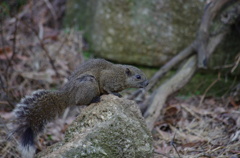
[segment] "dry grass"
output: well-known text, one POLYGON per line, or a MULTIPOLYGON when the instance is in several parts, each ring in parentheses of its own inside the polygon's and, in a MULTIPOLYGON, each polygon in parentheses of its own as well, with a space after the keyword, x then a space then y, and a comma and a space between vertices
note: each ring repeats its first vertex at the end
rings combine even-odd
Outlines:
POLYGON ((202 105, 199 105, 200 99, 196 98, 192 98, 184 101, 172 101, 175 103, 169 103, 164 110, 163 115, 159 119, 154 129, 154 133, 156 157, 170 157, 193 158, 196 157, 236 157, 240 156, 240 141, 239 143, 240 135, 240 107, 238 106, 237 108, 230 105, 226 105, 223 101, 212 98, 205 99, 202 105))

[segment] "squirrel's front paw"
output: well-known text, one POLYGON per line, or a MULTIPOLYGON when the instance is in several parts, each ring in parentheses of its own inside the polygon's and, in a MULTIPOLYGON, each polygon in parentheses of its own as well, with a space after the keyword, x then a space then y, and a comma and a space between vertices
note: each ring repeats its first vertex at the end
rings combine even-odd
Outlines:
POLYGON ((91 102, 92 103, 99 103, 100 101, 100 96, 97 96, 93 98, 91 102))
POLYGON ((122 95, 118 93, 111 93, 114 95, 120 97, 118 98, 122 98, 122 95))

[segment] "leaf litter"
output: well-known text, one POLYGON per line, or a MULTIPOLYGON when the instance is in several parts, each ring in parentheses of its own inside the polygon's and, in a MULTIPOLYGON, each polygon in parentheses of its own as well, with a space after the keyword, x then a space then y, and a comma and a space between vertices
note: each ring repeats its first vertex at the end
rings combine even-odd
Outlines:
POLYGON ((187 100, 183 100, 175 98, 167 102, 166 106, 163 111, 161 116, 159 116, 159 121, 155 125, 154 132, 155 157, 179 157, 194 158, 200 157, 202 158, 209 157, 213 158, 218 157, 236 157, 236 158, 240 156, 240 125, 239 127, 240 105, 236 109, 232 104, 227 104, 223 99, 211 98, 205 98, 204 102, 199 106, 201 99, 197 97, 193 97, 187 100))
MULTIPOLYGON (((6 139, 10 130, 14 127, 12 123, 13 117, 12 110, 18 101, 24 96, 38 89, 56 89, 67 81, 67 77, 74 68, 83 61, 81 48, 85 46, 82 40, 81 32, 71 30, 67 32, 61 30, 59 20, 64 12, 64 6, 65 0, 48 0, 52 6, 46 5, 46 1, 40 1, 34 0, 22 7, 22 11, 13 17, 6 18, 1 27, 2 31, 0 36, 5 38, 0 39, 0 70, 1 74, 0 105, 0 156, 6 158, 18 158, 20 156, 16 149, 16 140, 9 141, 6 139)), ((158 158, 165 157, 173 158, 178 157, 195 158, 193 157, 203 158, 228 157, 235 158, 240 157, 240 108, 239 101, 232 98, 228 101, 216 98, 207 98, 200 104, 202 100, 198 97, 192 97, 188 99, 180 99, 175 97, 168 100, 154 128, 153 133, 155 153, 154 157, 158 158)), ((44 150, 48 146, 63 140, 65 131, 82 109, 74 107, 66 109, 63 116, 48 124, 44 132, 39 136, 38 151, 44 150)))
MULTIPOLYGON (((24 5, 19 13, 13 16, 5 17, 4 21, 0 22, 0 91, 0 157, 6 158, 21 157, 16 148, 17 144, 16 140, 12 139, 10 142, 7 138, 10 132, 14 127, 14 116, 12 111, 21 98, 32 93, 34 91, 40 89, 58 89, 66 82, 69 75, 75 68, 77 66, 83 62, 82 49, 82 33, 78 31, 69 29, 65 30, 60 30, 61 18, 64 13, 66 0, 57 0, 41 1, 33 0, 24 5), (49 4, 51 5, 51 9, 49 9, 49 4), (50 3, 47 5, 46 2, 50 3)), ((65 132, 67 128, 79 113, 79 107, 71 107, 72 110, 66 109, 65 113, 53 122, 48 124, 44 132, 39 137, 38 152, 55 143, 62 140, 65 132)))

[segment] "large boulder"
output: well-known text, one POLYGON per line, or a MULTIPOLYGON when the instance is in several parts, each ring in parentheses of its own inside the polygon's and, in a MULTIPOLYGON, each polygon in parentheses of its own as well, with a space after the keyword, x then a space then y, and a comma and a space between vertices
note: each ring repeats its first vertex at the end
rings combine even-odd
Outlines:
POLYGON ((68 0, 67 14, 65 20, 66 25, 72 26, 74 22, 76 27, 85 31, 85 35, 90 43, 91 50, 98 56, 123 63, 128 63, 141 65, 154 66, 162 65, 190 43, 195 38, 205 1, 201 0, 136 0, 138 1, 130 0, 102 0, 98 1, 94 0, 68 0))
POLYGON ((117 157, 134 158, 132 157, 141 158, 151 158, 153 155, 153 140, 151 134, 147 128, 145 121, 141 115, 140 111, 137 105, 132 101, 124 99, 111 95, 101 96, 101 100, 99 103, 93 104, 85 108, 85 109, 77 118, 69 128, 66 133, 64 141, 56 144, 50 147, 46 150, 38 154, 37 157, 46 158, 60 158, 64 157, 71 158, 83 157, 90 158, 113 158, 117 157))
MULTIPOLYGON (((142 65, 159 67, 167 62, 176 54, 191 43, 195 39, 204 10, 204 8, 206 1, 200 0, 127 0, 69 0, 67 3, 67 13, 65 17, 65 26, 74 26, 85 32, 84 36, 88 40, 91 50, 97 56, 122 63, 142 65)), ((239 32, 235 30, 240 26, 233 26, 232 31, 219 46, 211 58, 209 65, 214 69, 223 67, 224 70, 229 71, 226 66, 233 64, 235 58, 240 49, 239 41, 240 43, 239 32)), ((218 16, 211 25, 210 34, 215 34, 224 28, 221 23, 221 16, 218 16)), ((235 72, 240 74, 240 70, 236 72, 237 68, 235 72)))

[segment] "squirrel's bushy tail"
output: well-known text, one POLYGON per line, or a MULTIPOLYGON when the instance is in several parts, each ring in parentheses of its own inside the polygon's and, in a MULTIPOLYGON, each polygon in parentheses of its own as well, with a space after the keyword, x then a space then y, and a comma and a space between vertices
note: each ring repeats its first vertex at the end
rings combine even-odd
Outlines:
POLYGON ((32 127, 26 126, 20 126, 15 130, 15 134, 17 134, 18 135, 20 140, 19 143, 19 150, 24 158, 32 158, 34 156, 36 149, 34 143, 35 136, 32 129, 30 128, 32 127))
POLYGON ((42 130, 43 126, 44 120, 37 122, 39 123, 33 122, 32 123, 33 117, 37 117, 34 113, 34 109, 38 108, 38 104, 42 97, 45 97, 47 93, 50 93, 47 91, 43 90, 39 90, 34 92, 31 96, 27 96, 20 101, 21 102, 17 104, 16 110, 15 108, 14 113, 16 117, 16 122, 18 126, 12 133, 19 141, 19 149, 22 153, 22 157, 27 158, 31 158, 34 156, 36 149, 35 144, 35 140, 37 136, 38 133, 42 130))

